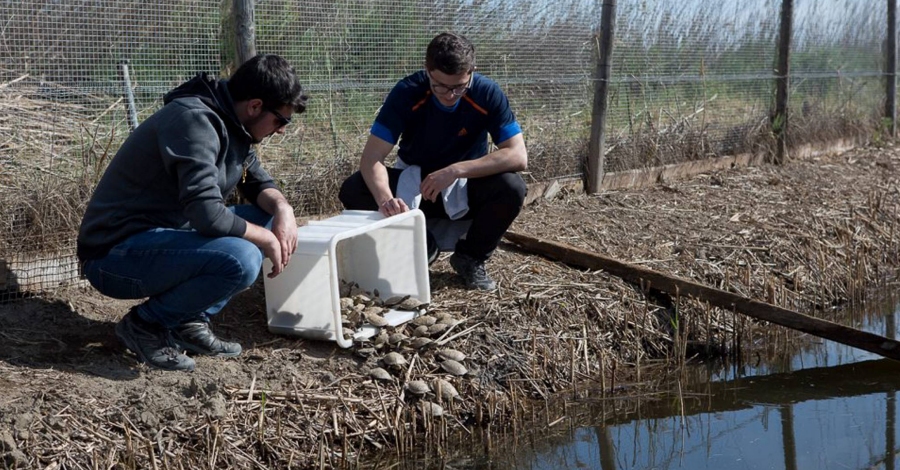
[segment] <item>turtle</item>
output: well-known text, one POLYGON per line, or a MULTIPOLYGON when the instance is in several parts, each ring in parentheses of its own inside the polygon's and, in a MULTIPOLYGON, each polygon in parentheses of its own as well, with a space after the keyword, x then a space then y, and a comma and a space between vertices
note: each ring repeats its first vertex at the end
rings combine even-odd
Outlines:
POLYGON ((372 341, 373 345, 377 348, 381 347, 388 342, 389 336, 386 332, 381 332, 378 336, 374 337, 372 341))
POLYGON ((433 314, 433 315, 437 320, 438 322, 442 322, 443 320, 454 317, 448 312, 438 312, 433 314))
POLYGON ((466 360, 466 355, 462 352, 455 349, 447 348, 445 349, 437 350, 437 355, 443 359, 448 359, 460 362, 466 360))
POLYGON ((446 401, 451 401, 460 398, 460 394, 450 382, 440 378, 438 378, 433 381, 432 387, 439 400, 446 401))
POLYGON ((377 314, 373 313, 369 313, 365 315, 366 320, 372 325, 377 327, 381 327, 388 326, 388 321, 383 317, 377 314))
POLYGON ((391 352, 382 357, 382 362, 387 366, 393 368, 397 368, 407 364, 407 362, 404 356, 396 352, 391 352))
POLYGON ((350 288, 349 296, 354 297, 358 295, 364 295, 365 291, 357 284, 353 283, 350 288))
POLYGON ((383 314, 384 310, 383 308, 374 305, 366 307, 363 311, 363 315, 368 315, 372 314, 379 315, 383 314))
POLYGON ((358 348, 355 352, 358 356, 366 358, 371 356, 375 354, 376 350, 375 348, 371 348, 365 347, 367 348, 358 348))
POLYGON ((353 283, 342 280, 340 282, 339 292, 341 297, 351 297, 351 291, 353 287, 353 283))
POLYGON ((424 326, 429 327, 437 323, 437 318, 427 315, 421 315, 423 316, 418 316, 411 321, 412 324, 418 326, 424 326))
POLYGON ((423 415, 424 416, 439 417, 443 415, 443 407, 435 403, 430 402, 426 401, 422 401, 419 403, 419 407, 423 415))
POLYGON ((437 335, 446 331, 449 327, 449 325, 441 323, 435 323, 427 328, 427 335, 437 335))
POLYGON ((426 336, 429 334, 428 331, 430 327, 424 325, 420 325, 415 328, 412 333, 413 336, 420 337, 426 336))
POLYGON ((396 305, 396 308, 400 310, 405 310, 409 311, 418 310, 428 304, 412 297, 410 297, 396 305))
POLYGON ((404 341, 407 337, 403 334, 398 332, 394 332, 389 335, 388 340, 388 344, 393 345, 397 345, 404 341))
POLYGON ((390 381, 394 379, 389 372, 382 368, 377 367, 369 370, 369 376, 374 379, 384 381, 390 381))
POLYGON ((386 299, 383 302, 384 307, 391 308, 400 304, 405 301, 411 297, 410 295, 406 295, 402 296, 396 295, 398 296, 393 296, 386 299))
POLYGON ((410 346, 415 349, 420 349, 424 347, 428 346, 433 343, 432 339, 425 337, 417 337, 410 342, 410 346))
POLYGON ((468 371, 460 362, 450 359, 448 359, 440 363, 440 367, 446 372, 456 376, 461 376, 465 375, 468 371))
POLYGON ((436 323, 441 324, 445 324, 449 326, 457 325, 456 324, 460 321, 451 316, 445 316, 445 317, 438 319, 436 323))
POLYGON ((415 396, 422 397, 431 392, 431 387, 425 381, 419 380, 415 380, 408 382, 405 386, 406 391, 415 396))

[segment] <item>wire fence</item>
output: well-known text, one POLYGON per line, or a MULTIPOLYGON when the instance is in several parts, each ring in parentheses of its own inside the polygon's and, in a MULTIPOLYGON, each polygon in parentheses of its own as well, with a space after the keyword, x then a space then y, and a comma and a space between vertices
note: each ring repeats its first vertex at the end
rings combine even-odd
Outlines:
MULTIPOLYGON (((283 55, 295 66, 312 98, 307 112, 287 132, 260 145, 260 156, 300 213, 307 215, 337 210, 337 186, 353 169, 380 103, 398 79, 423 67, 425 46, 435 33, 450 29, 466 35, 476 44, 478 71, 497 81, 506 91, 523 129, 529 150, 528 182, 582 175, 590 132, 601 2, 597 0, 518 1, 510 0, 258 0, 255 5, 256 50, 283 55)), ((129 131, 119 68, 127 59, 140 121, 160 107, 163 93, 202 70, 227 77, 235 58, 231 0, 163 0, 151 3, 135 0, 0 0, 0 264, 0 300, 23 291, 43 291, 78 279, 73 244, 83 209, 98 178, 129 131)), ((781 0, 706 1, 618 0, 606 134, 606 171, 617 171, 760 150, 770 141, 781 0)), ((841 136, 870 135, 880 122, 883 108, 887 1, 795 0, 791 63, 791 143, 823 142, 841 136)))

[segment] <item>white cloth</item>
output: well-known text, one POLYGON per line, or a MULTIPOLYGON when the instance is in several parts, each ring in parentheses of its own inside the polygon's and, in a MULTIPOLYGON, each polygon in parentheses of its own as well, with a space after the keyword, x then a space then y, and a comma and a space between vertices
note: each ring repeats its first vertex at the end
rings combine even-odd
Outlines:
MULTIPOLYGON (((421 169, 418 165, 408 165, 398 158, 394 167, 402 170, 398 183, 396 196, 404 201, 411 210, 420 207, 422 197, 420 189, 422 180, 421 169)), ((467 178, 459 178, 441 192, 441 196, 444 208, 450 220, 457 220, 465 216, 469 209, 466 186, 467 178)))

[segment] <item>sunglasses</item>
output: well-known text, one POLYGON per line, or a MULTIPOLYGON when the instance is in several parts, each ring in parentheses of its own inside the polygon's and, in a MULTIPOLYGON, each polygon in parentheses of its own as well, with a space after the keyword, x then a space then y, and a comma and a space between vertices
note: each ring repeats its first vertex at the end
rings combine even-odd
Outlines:
POLYGON ((274 108, 266 107, 265 110, 273 114, 277 118, 279 123, 279 127, 284 127, 293 122, 291 118, 286 117, 276 110, 274 108))

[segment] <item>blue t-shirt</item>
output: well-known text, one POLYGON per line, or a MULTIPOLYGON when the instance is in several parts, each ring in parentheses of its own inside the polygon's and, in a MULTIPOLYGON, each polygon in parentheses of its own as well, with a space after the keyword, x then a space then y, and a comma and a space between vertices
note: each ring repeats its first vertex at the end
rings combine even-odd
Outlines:
POLYGON ((398 157, 410 165, 420 165, 424 175, 460 161, 480 158, 488 153, 487 133, 497 145, 522 132, 506 98, 497 83, 475 72, 469 91, 451 108, 442 105, 432 93, 427 74, 422 70, 406 77, 397 83, 387 97, 371 129, 371 134, 395 145, 399 140, 398 157))

